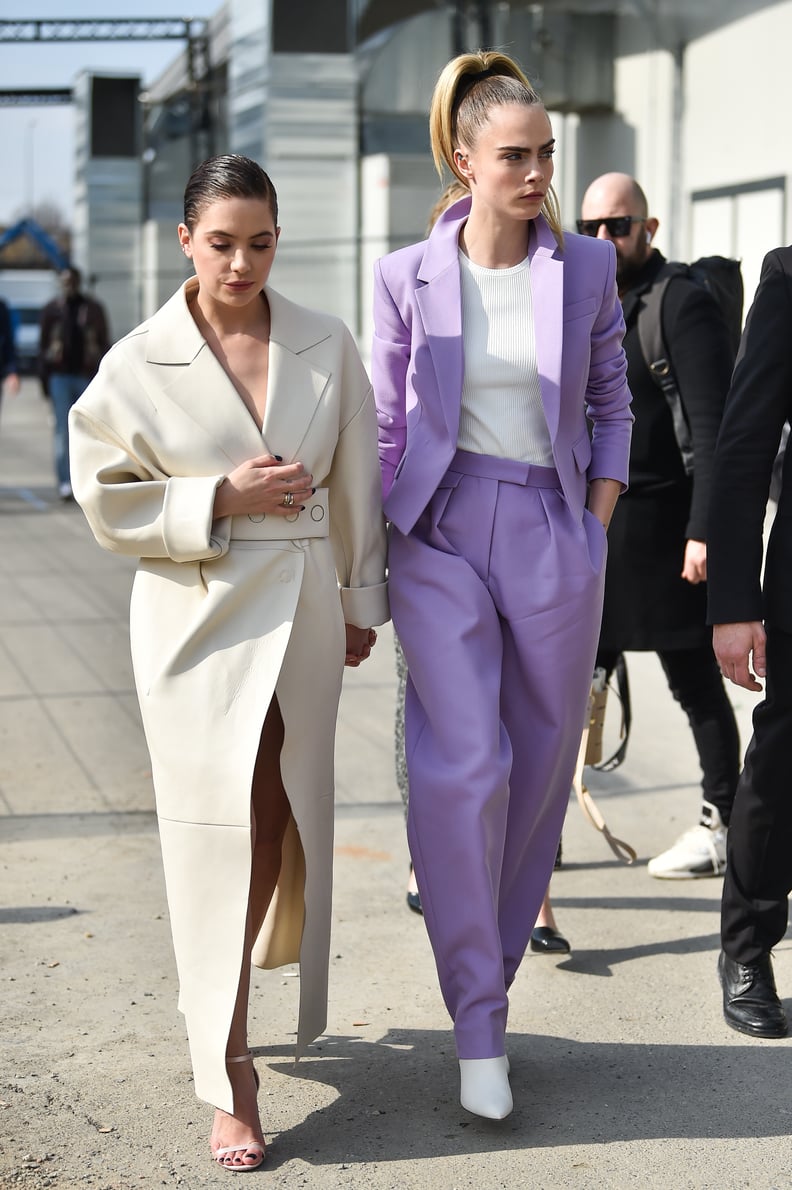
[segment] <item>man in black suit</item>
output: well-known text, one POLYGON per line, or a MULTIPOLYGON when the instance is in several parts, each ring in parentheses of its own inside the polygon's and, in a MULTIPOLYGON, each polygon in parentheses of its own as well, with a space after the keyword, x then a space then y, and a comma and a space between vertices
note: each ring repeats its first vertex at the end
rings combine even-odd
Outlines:
POLYGON ((617 258, 617 281, 626 323, 625 347, 635 420, 631 445, 629 489, 619 500, 610 525, 604 606, 598 662, 610 672, 620 651, 656 651, 672 693, 687 714, 702 768, 702 807, 698 824, 685 831, 673 846, 649 861, 650 876, 673 879, 718 876, 725 870, 727 828, 739 772, 740 746, 734 714, 712 651, 706 620, 707 541, 706 528, 711 463, 734 360, 728 330, 714 298, 684 275, 667 281, 661 307, 663 337, 681 396, 693 446, 693 474, 687 474, 668 402, 652 377, 641 347, 639 321, 653 288, 663 282, 666 260, 652 244, 659 220, 650 216, 646 196, 633 177, 611 172, 593 181, 584 195, 578 231, 613 241, 617 258))
POLYGON ((758 1037, 784 1037, 787 1032, 786 1016, 776 991, 770 952, 786 933, 789 894, 792 889, 792 794, 790 790, 790 742, 792 738, 792 453, 787 449, 778 506, 768 544, 763 593, 761 587, 764 519, 774 461, 785 422, 792 418, 792 246, 774 250, 765 257, 759 284, 743 334, 714 461, 709 532, 709 610, 715 654, 724 677, 749 690, 762 690, 758 678, 765 678, 765 696, 753 714, 754 733, 747 752, 734 803, 722 902, 720 973, 726 1022, 737 1030, 758 1037))

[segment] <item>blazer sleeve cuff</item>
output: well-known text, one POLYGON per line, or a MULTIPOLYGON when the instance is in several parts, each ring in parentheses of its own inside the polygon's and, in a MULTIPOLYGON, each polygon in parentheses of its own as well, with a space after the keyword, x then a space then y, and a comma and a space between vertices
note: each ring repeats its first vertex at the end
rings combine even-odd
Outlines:
POLYGON ((215 492, 225 477, 220 475, 205 477, 171 477, 166 484, 162 523, 163 540, 169 557, 178 563, 213 558, 228 550, 228 543, 212 536, 215 492))
POLYGON ((620 484, 621 492, 624 493, 628 488, 628 476, 626 472, 620 468, 612 467, 596 467, 592 466, 587 473, 587 483, 591 483, 594 479, 604 479, 611 480, 620 484), (612 474, 616 470, 621 471, 621 474, 612 474))
POLYGON ((387 588, 387 581, 374 586, 359 588, 340 587, 340 591, 344 620, 347 623, 363 628, 384 624, 390 619, 390 615, 387 588))

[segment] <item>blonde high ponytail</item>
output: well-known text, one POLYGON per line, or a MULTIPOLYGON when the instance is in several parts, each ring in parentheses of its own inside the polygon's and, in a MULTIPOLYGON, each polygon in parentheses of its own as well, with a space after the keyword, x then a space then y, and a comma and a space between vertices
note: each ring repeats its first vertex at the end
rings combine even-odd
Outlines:
MULTIPOLYGON (((430 107, 429 126, 432 155, 441 180, 446 169, 465 184, 454 160, 454 152, 461 142, 472 148, 481 129, 487 123, 492 107, 513 104, 525 106, 542 105, 541 98, 518 65, 507 55, 494 51, 480 51, 460 55, 449 62, 442 71, 435 87, 430 107)), ((563 233, 558 202, 552 187, 548 191, 541 212, 545 217, 559 245, 563 247, 563 233)))

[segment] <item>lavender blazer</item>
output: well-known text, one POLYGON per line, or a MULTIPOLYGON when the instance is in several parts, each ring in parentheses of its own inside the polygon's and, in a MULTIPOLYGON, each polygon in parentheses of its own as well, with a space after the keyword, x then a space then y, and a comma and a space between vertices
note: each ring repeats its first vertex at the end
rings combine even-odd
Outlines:
MULTIPOLYGON (((432 496, 451 461, 457 445, 464 368, 458 238, 472 201, 466 197, 449 208, 436 224, 428 240, 397 251, 379 260, 375 267, 374 326, 372 373, 377 412, 385 514, 403 533, 409 533, 432 496)), ((623 348, 624 323, 615 283, 615 253, 611 243, 573 234, 566 235, 563 252, 540 214, 532 227, 529 245, 535 331, 541 392, 556 466, 567 503, 575 515, 582 518, 588 482, 595 478, 613 478, 626 487, 632 419, 623 348)))

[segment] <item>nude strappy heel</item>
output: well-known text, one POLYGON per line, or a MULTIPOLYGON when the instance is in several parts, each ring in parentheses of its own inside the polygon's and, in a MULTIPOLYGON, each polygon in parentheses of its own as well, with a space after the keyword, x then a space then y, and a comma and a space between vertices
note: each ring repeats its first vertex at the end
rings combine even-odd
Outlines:
MULTIPOLYGON (((235 1063, 239 1063, 249 1061, 253 1064, 253 1056, 251 1051, 249 1051, 243 1055, 226 1058, 226 1062, 235 1063)), ((253 1072, 257 1090, 260 1088, 260 1081, 258 1073, 254 1064, 253 1067, 253 1072)))
MULTIPOLYGON (((215 1151, 212 1155, 213 1160, 224 1169, 233 1172, 241 1172, 259 1169, 266 1157, 266 1147, 262 1142, 252 1141, 245 1144, 223 1147, 215 1151), (227 1164, 221 1159, 229 1153, 258 1151, 259 1159, 253 1163, 239 1164, 227 1164)), ((228 1063, 239 1063, 248 1061, 253 1062, 252 1054, 249 1050, 246 1054, 225 1058, 228 1063)), ((257 1069, 253 1065, 253 1072, 257 1091, 260 1085, 257 1069)))

